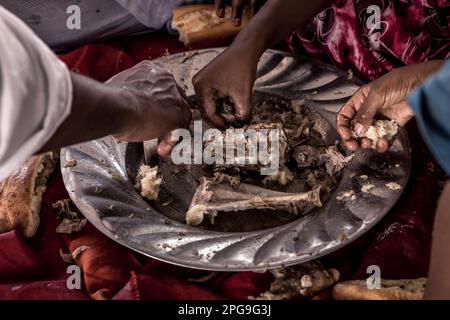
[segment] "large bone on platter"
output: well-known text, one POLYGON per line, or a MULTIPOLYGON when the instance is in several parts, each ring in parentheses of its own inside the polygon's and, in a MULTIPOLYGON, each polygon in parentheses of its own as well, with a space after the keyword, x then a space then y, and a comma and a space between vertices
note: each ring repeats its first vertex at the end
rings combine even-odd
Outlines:
POLYGON ((216 165, 219 169, 236 168, 249 171, 258 171, 263 167, 270 166, 276 159, 281 168, 286 162, 288 147, 288 140, 282 124, 278 123, 271 123, 267 124, 252 124, 245 127, 242 132, 240 129, 230 129, 225 132, 223 141, 214 140, 205 142, 205 147, 214 147, 216 151, 219 148, 223 149, 223 155, 227 157, 225 163, 216 165), (266 145, 267 151, 266 164, 261 157, 263 145, 266 145), (273 140, 274 137, 278 137, 278 148, 273 140), (253 138, 246 135, 253 132, 253 138), (278 136, 274 135, 278 132, 278 136))
POLYGON ((217 176, 213 178, 203 178, 195 193, 189 209, 186 215, 186 221, 188 225, 196 226, 203 222, 205 215, 208 215, 213 224, 215 215, 220 212, 235 212, 255 209, 260 210, 286 210, 297 214, 313 208, 322 206, 320 195, 320 187, 317 187, 310 191, 299 193, 288 193, 275 191, 249 184, 241 183, 237 186, 227 179, 218 179, 217 176))

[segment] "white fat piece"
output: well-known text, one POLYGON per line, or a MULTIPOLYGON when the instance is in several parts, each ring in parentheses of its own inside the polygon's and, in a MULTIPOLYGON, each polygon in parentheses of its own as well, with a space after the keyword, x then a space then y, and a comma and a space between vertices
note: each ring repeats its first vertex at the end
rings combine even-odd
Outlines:
POLYGON ((135 188, 140 192, 141 196, 149 200, 157 200, 159 195, 160 189, 162 182, 162 178, 158 176, 158 166, 152 167, 146 165, 142 165, 139 169, 138 176, 136 177, 136 181, 135 188))
POLYGON ((360 138, 364 137, 370 139, 372 142, 372 148, 375 149, 377 145, 378 140, 383 138, 391 142, 392 142, 394 138, 398 132, 399 128, 398 124, 392 120, 376 120, 367 130, 360 138))

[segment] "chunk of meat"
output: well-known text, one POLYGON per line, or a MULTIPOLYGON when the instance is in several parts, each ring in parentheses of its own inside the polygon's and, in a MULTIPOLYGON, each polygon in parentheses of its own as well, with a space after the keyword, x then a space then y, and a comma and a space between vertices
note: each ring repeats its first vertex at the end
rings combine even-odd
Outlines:
POLYGON ((354 155, 354 154, 351 155, 346 157, 346 156, 342 154, 336 146, 329 146, 325 151, 328 157, 326 164, 327 173, 331 176, 333 176, 337 174, 353 159, 354 155))
POLYGON ((268 185, 277 184, 281 186, 285 186, 287 185, 294 180, 295 177, 293 172, 291 171, 286 167, 283 167, 278 170, 276 174, 266 176, 262 181, 263 185, 268 185))
POLYGON ((287 300, 310 297, 323 290, 334 285, 340 279, 340 272, 336 269, 326 269, 318 260, 309 262, 297 266, 273 270, 272 272, 276 279, 271 283, 270 290, 261 294, 256 300, 287 300))
POLYGON ((402 189, 401 185, 395 182, 390 182, 386 184, 386 187, 391 190, 400 190, 402 189))
POLYGON ((392 142, 398 132, 399 126, 395 121, 391 120, 376 120, 367 130, 362 136, 358 136, 355 132, 353 137, 360 138, 364 137, 372 140, 372 148, 375 149, 377 145, 378 140, 384 138, 390 142, 392 142))
POLYGON ((297 166, 302 169, 307 168, 315 168, 324 164, 327 170, 327 172, 331 177, 337 174, 353 159, 353 155, 347 156, 347 157, 339 151, 339 150, 336 146, 324 147, 316 147, 308 145, 302 145, 296 147, 293 152, 293 156, 297 163, 297 166))
POLYGON ((296 161, 298 167, 302 169, 305 168, 312 168, 317 167, 325 163, 329 158, 326 152, 326 148, 322 147, 315 147, 308 145, 301 145, 294 148, 292 155, 296 161))
POLYGON ((142 165, 139 169, 138 175, 136 179, 135 189, 139 191, 142 197, 144 197, 150 200, 154 200, 158 199, 158 194, 159 196, 160 189, 162 182, 162 178, 158 176, 158 166, 152 167, 146 165, 142 165))

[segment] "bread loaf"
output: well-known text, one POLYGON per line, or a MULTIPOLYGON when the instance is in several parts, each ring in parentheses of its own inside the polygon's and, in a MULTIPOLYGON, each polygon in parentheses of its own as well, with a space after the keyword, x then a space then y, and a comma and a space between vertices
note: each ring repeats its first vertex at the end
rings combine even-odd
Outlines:
POLYGON ((244 10, 242 21, 240 27, 235 27, 231 19, 231 7, 227 7, 225 11, 225 18, 220 18, 217 16, 213 5, 190 5, 176 8, 173 11, 172 28, 178 31, 180 36, 179 38, 186 46, 205 41, 221 38, 228 38, 234 36, 240 32, 251 19, 250 10, 244 10))
POLYGON ((423 296, 427 278, 419 278, 417 279, 385 280, 381 280, 381 289, 369 289, 365 280, 346 281, 338 283, 333 287, 332 293, 334 299, 339 300, 421 300, 423 296))
POLYGON ((55 166, 57 158, 54 153, 50 152, 44 154, 38 155, 31 158, 22 169, 18 169, 0 183, 0 234, 12 230, 17 230, 22 236, 28 238, 33 236, 38 228, 40 220, 39 216, 42 202, 42 196, 46 189, 46 183, 55 166))

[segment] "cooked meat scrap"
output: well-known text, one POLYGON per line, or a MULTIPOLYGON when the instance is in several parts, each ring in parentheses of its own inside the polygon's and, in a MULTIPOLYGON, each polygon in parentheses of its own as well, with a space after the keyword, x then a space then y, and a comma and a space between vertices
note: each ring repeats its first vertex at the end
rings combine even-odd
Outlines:
POLYGON ((142 165, 139 169, 138 175, 136 178, 135 189, 139 191, 141 195, 149 200, 157 200, 162 182, 162 178, 158 177, 158 166, 152 167, 146 165, 142 165))
POLYGON ((347 80, 352 80, 354 76, 352 69, 349 69, 347 72, 347 80))
POLYGON ((237 188, 233 188, 229 182, 224 180, 221 181, 216 178, 203 178, 195 193, 189 209, 186 215, 186 221, 188 225, 198 225, 203 222, 205 215, 208 215, 212 223, 214 223, 214 217, 220 212, 234 212, 254 209, 287 210, 296 214, 300 214, 306 210, 316 207, 321 207, 322 203, 320 197, 320 186, 308 192, 300 193, 287 193, 274 191, 245 183, 240 183, 237 188))
POLYGON ((300 114, 304 113, 305 109, 305 105, 306 101, 303 97, 302 99, 292 101, 291 107, 293 112, 296 114, 300 114))
POLYGON ((302 144, 309 140, 311 132, 310 127, 314 127, 309 118, 304 117, 289 125, 284 125, 285 130, 290 146, 294 147, 302 144))
POLYGON ((237 189, 239 186, 241 182, 240 180, 241 180, 239 175, 232 175, 224 174, 220 172, 215 172, 214 174, 214 178, 217 183, 220 183, 227 182, 235 189, 237 189))
MULTIPOLYGON (((304 101, 301 100, 290 103, 282 99, 269 100, 258 103, 254 106, 251 124, 255 124, 282 123, 285 129, 290 132, 297 131, 296 129, 303 123, 308 121, 304 114, 304 101)), ((286 132, 289 138, 290 140, 290 133, 286 132)))
POLYGON ((364 184, 363 184, 361 188, 361 191, 365 193, 370 193, 375 187, 376 186, 372 183, 368 182, 364 184))
POLYGON ((266 124, 250 125, 245 128, 246 136, 236 131, 230 136, 230 132, 224 134, 224 141, 218 140, 213 140, 205 143, 205 148, 211 149, 215 152, 212 152, 213 156, 218 148, 222 148, 223 155, 222 159, 227 156, 225 163, 214 165, 219 169, 238 168, 242 170, 254 171, 258 171, 263 167, 269 167, 274 161, 278 161, 280 168, 286 163, 286 157, 288 150, 288 145, 287 138, 282 125, 277 123, 270 124, 266 124), (278 147, 274 153, 276 145, 272 139, 278 131, 278 147), (263 153, 261 148, 267 141, 267 153, 263 153), (229 151, 227 148, 228 144, 232 145, 229 151), (261 158, 261 155, 266 156, 266 159, 261 158), (231 154, 232 161, 228 158, 231 154), (250 132, 253 135, 249 136, 250 132))
POLYGON ((395 182, 391 182, 386 184, 386 187, 391 190, 400 190, 402 189, 401 185, 395 182))
POLYGON ((76 232, 80 232, 83 229, 87 222, 87 219, 83 218, 72 219, 70 218, 64 218, 60 224, 57 227, 55 231, 56 233, 65 234, 71 234, 76 232))
POLYGON ((75 167, 77 165, 77 161, 73 159, 69 159, 71 160, 67 160, 66 165, 65 163, 64 168, 68 168, 75 167))
POLYGON ((315 147, 308 145, 301 145, 296 147, 295 147, 292 153, 293 158, 295 159, 299 168, 314 168, 326 163, 329 157, 327 155, 324 147, 315 147))
POLYGON ((340 173, 341 170, 353 159, 353 155, 347 156, 347 157, 342 154, 336 146, 324 147, 316 147, 308 145, 302 145, 295 148, 292 154, 297 163, 297 166, 302 169, 305 168, 315 168, 325 164, 327 172, 330 176, 334 176, 340 173))
POLYGON ((52 208, 57 210, 56 215, 58 219, 63 220, 59 224, 56 229, 56 233, 65 234, 71 234, 75 232, 79 232, 83 229, 87 222, 87 220, 81 214, 70 209, 71 199, 63 199, 56 202, 52 204, 52 208))
POLYGON ((349 190, 341 192, 336 196, 336 199, 340 201, 347 200, 356 200, 356 196, 354 191, 352 190, 349 190))
POLYGON ((391 142, 392 142, 398 132, 399 126, 395 121, 391 120, 376 120, 368 129, 362 136, 358 136, 355 132, 354 135, 355 138, 362 138, 364 137, 370 139, 372 142, 372 148, 376 148, 378 140, 384 138, 391 142))
POLYGON ((287 300, 310 297, 316 293, 334 285, 340 279, 340 274, 338 270, 332 268, 328 269, 324 268, 319 261, 313 261, 293 267, 279 269, 272 271, 276 279, 271 283, 270 290, 262 294, 255 299, 260 300, 287 300))
POLYGON ((278 170, 276 174, 266 176, 262 181, 263 185, 268 185, 277 184, 281 186, 285 186, 287 185, 294 180, 294 175, 292 171, 290 171, 287 167, 283 167, 278 170))
POLYGON ((315 169, 308 173, 306 177, 306 185, 311 189, 316 188, 314 187, 320 186, 321 190, 321 197, 322 201, 327 201, 330 197, 333 189, 336 183, 336 177, 331 176, 327 173, 325 168, 321 167, 315 169))
POLYGON ((327 173, 331 176, 333 176, 337 174, 353 159, 354 155, 347 156, 347 157, 342 154, 336 146, 329 146, 325 151, 328 157, 326 164, 327 173))
POLYGON ((324 121, 320 121, 316 120, 318 121, 314 121, 312 129, 318 133, 320 134, 320 136, 322 139, 326 137, 326 124, 324 121))

